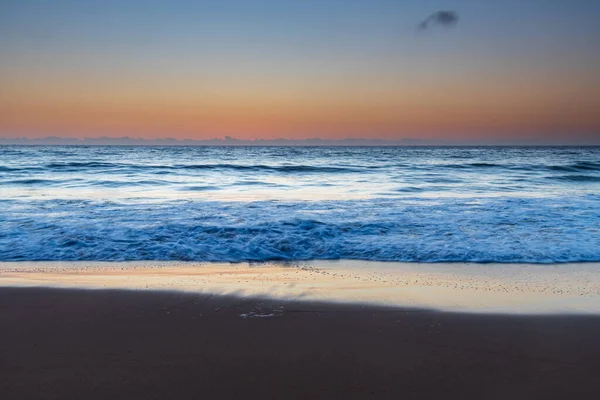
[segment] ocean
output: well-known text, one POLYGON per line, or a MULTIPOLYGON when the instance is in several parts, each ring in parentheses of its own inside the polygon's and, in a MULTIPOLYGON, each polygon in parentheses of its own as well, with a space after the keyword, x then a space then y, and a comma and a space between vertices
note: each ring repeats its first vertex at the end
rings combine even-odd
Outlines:
POLYGON ((157 260, 243 262, 247 261, 352 259, 359 260, 418 262, 549 263, 600 261, 600 147, 228 147, 0 146, 0 261, 116 261, 157 260))

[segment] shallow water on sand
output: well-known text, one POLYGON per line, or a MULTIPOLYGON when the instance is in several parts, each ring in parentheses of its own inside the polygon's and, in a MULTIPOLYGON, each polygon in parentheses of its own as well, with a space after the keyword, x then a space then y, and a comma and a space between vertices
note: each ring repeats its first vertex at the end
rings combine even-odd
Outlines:
POLYGON ((169 262, 16 262, 0 263, 0 286, 32 287, 39 286, 98 289, 169 290, 203 293, 236 295, 242 297, 255 296, 299 300, 363 303, 414 308, 428 308, 451 311, 495 313, 600 313, 600 265, 596 263, 548 265, 501 264, 445 264, 388 263, 344 260, 340 261, 315 261, 304 263, 268 263, 248 264, 169 262))

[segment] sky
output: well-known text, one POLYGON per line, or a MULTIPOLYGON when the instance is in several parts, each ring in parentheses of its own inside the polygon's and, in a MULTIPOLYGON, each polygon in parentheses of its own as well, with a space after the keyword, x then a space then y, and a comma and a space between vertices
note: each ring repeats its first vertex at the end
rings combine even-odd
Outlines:
POLYGON ((518 139, 600 143, 600 0, 435 0, 160 0, 0 0, 0 138, 57 136, 70 137, 127 136, 149 138, 203 139, 228 136, 244 139, 357 138, 447 140, 495 140, 518 139), (452 11, 459 17, 455 25, 424 23, 433 12, 452 11))

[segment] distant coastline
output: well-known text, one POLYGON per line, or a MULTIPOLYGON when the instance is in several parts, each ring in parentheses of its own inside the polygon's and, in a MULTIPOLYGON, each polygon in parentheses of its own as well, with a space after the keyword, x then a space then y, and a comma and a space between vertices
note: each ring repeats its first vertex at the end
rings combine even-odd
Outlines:
POLYGON ((600 146, 600 133, 597 141, 586 141, 566 143, 562 141, 548 141, 544 142, 529 140, 481 141, 467 140, 454 140, 450 141, 430 140, 411 138, 405 138, 394 140, 353 138, 339 139, 322 139, 318 138, 300 139, 284 139, 286 138, 245 140, 231 137, 204 139, 197 140, 193 139, 184 139, 166 138, 152 139, 136 138, 127 136, 117 137, 71 138, 52 136, 37 138, 18 137, 0 138, 0 145, 69 145, 134 146, 344 146, 369 146, 373 147, 382 146, 510 146, 600 146))

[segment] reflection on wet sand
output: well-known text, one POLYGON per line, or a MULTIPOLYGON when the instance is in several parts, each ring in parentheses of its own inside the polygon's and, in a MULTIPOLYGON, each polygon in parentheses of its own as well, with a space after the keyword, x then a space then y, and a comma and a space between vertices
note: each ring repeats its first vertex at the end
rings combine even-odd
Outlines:
POLYGON ((72 287, 99 289, 168 290, 245 296, 264 296, 287 299, 350 302, 430 308, 455 311, 515 313, 596 313, 600 311, 600 267, 599 263, 543 265, 519 264, 437 264, 389 263, 354 261, 316 261, 304 263, 269 263, 251 264, 156 262, 22 262, 0 263, 0 286, 29 287, 33 286, 72 287))

